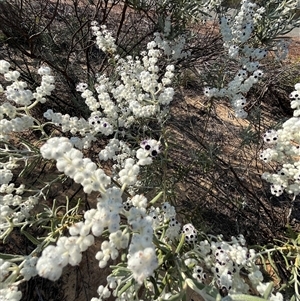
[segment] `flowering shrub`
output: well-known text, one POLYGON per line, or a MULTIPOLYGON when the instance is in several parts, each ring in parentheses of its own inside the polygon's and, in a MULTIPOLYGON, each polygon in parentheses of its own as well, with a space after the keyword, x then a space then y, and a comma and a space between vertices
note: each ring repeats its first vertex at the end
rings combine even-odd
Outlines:
POLYGON ((273 2, 259 4, 246 0, 241 2, 241 7, 232 17, 232 13, 222 14, 218 16, 220 20, 220 30, 222 37, 224 50, 227 57, 227 64, 234 64, 234 70, 228 70, 222 81, 215 87, 208 86, 204 88, 204 94, 210 98, 228 98, 235 112, 236 118, 245 118, 249 115, 245 108, 247 105, 247 94, 253 86, 261 80, 264 74, 261 62, 267 55, 269 50, 275 50, 276 54, 280 59, 284 59, 287 53, 286 43, 282 40, 274 40, 276 36, 290 31, 294 24, 293 20, 294 12, 297 6, 297 1, 284 1, 278 6, 273 7, 273 2), (275 22, 273 15, 280 16, 275 22))
POLYGON ((271 183, 271 192, 273 195, 280 196, 284 191, 295 196, 296 197, 300 191, 299 182, 300 178, 299 163, 299 151, 300 147, 299 132, 299 113, 300 115, 299 106, 300 84, 295 84, 295 90, 290 94, 291 102, 291 108, 295 110, 292 117, 283 123, 281 128, 277 130, 268 130, 264 135, 264 142, 271 147, 266 149, 260 154, 260 158, 266 163, 275 162, 279 165, 278 170, 276 173, 265 172, 262 176, 265 180, 271 183))
MULTIPOLYGON (((37 71, 41 78, 40 85, 34 89, 23 81, 19 72, 10 68, 10 62, 0 60, 0 72, 3 77, 0 92, 4 100, 0 107, 0 139, 1 143, 0 188, 1 195, 0 210, 0 238, 5 241, 17 228, 34 245, 34 249, 27 255, 0 254, 0 294, 6 300, 21 300, 22 294, 18 289, 18 285, 36 276, 55 281, 59 279, 67 265, 78 266, 82 260, 83 252, 87 251, 97 239, 101 239, 101 247, 95 255, 100 269, 109 266, 111 270, 106 283, 99 283, 97 294, 91 301, 103 300, 113 297, 118 301, 135 300, 185 300, 190 289, 206 300, 283 300, 282 294, 274 289, 273 283, 264 279, 259 263, 260 256, 268 252, 276 252, 276 248, 259 252, 248 246, 242 234, 225 241, 222 235, 216 236, 199 231, 190 223, 182 222, 174 207, 164 196, 165 191, 156 191, 152 196, 145 194, 145 180, 141 175, 151 165, 160 164, 160 156, 163 151, 167 156, 167 143, 163 130, 175 92, 171 85, 175 76, 175 64, 177 60, 188 57, 189 52, 184 50, 184 37, 178 36, 173 42, 167 39, 171 25, 168 18, 165 22, 165 36, 156 32, 154 40, 147 44, 147 51, 142 52, 140 56, 122 58, 117 53, 118 48, 112 35, 106 28, 93 21, 91 27, 97 46, 108 55, 113 73, 97 75, 95 86, 79 82, 76 89, 83 99, 90 113, 88 118, 63 114, 50 108, 44 111, 43 118, 35 116, 33 108, 51 107, 48 99, 57 84, 49 66, 41 66, 37 71), (68 178, 81 186, 84 194, 94 202, 92 207, 83 209, 81 198, 73 205, 67 197, 65 203, 59 205, 54 200, 51 209, 46 203, 50 187, 55 183, 64 183, 68 178), (27 185, 20 176, 41 163, 56 166, 56 171, 51 179, 27 185), (42 236, 34 237, 32 227, 44 228, 42 236), (25 138, 34 132, 38 133, 38 139, 25 138), (106 144, 96 152, 97 141, 106 144), (88 155, 96 153, 93 160, 88 155)), ((231 96, 238 116, 245 117, 245 99, 242 94, 247 92, 262 74, 256 61, 267 55, 264 49, 243 47, 243 67, 226 89, 205 89, 208 96, 231 96)), ((255 18, 260 19, 263 10, 246 0, 241 3, 241 10, 232 24, 226 17, 221 19, 221 29, 225 46, 230 57, 235 58, 239 55, 239 47, 251 37, 255 18)), ((263 159, 295 159, 296 153, 284 151, 280 143, 286 146, 297 143, 297 128, 289 128, 284 136, 271 130, 265 137, 265 141, 278 146, 280 150, 268 150, 262 154, 263 159), (281 137, 289 137, 288 142, 281 137)), ((297 92, 293 92, 292 106, 297 109, 297 92)), ((296 193, 296 188, 280 183, 281 187, 296 193)), ((280 185, 269 174, 268 179, 275 185, 280 185)), ((297 178, 290 171, 289 176, 297 183, 297 178)), ((297 241, 296 246, 287 250, 297 251, 297 241)))

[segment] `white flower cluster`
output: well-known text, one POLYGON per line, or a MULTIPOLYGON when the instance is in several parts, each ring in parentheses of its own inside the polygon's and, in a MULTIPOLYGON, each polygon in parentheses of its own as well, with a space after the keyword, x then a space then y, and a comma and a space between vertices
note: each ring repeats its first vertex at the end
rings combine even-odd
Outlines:
MULTIPOLYGON (((0 163, 0 239, 2 239, 11 232, 13 228, 12 223, 20 223, 30 216, 30 212, 38 202, 38 195, 24 197, 20 196, 24 193, 25 185, 23 184, 19 185, 12 183, 13 179, 13 169, 19 168, 19 161, 26 161, 30 156, 30 152, 26 149, 18 150, 3 144, 0 151, 7 157, 7 160, 0 163), (22 157, 19 156, 15 157, 14 155, 17 151, 24 156, 22 157)), ((0 108, 0 117, 2 125, 8 123, 12 124, 21 118, 14 118, 18 108, 5 101, 0 108), (5 116, 8 117, 13 118, 10 122, 5 116)), ((0 125, 1 134, 0 135, 5 141, 9 137, 5 135, 10 133, 11 129, 9 126, 3 130, 0 125)), ((10 64, 5 64, 4 60, 1 64, 3 70, 6 65, 8 69, 10 64)), ((20 127, 25 126, 20 123, 20 127)), ((27 114, 23 117, 27 118, 27 114)), ((25 129, 20 129, 20 131, 25 129)))
POLYGON ((228 17, 221 17, 221 32, 223 39, 225 47, 229 49, 227 50, 234 55, 235 51, 234 52, 233 46, 242 44, 248 40, 254 28, 253 16, 256 12, 258 8, 257 4, 253 3, 249 0, 241 0, 241 6, 239 10, 232 20, 228 17))
POLYGON ((272 130, 267 131, 264 136, 264 142, 270 146, 270 147, 264 150, 260 155, 261 160, 267 163, 275 162, 281 166, 276 173, 265 172, 262 176, 263 179, 271 183, 271 192, 273 195, 280 196, 285 191, 290 194, 297 195, 300 193, 300 163, 299 159, 300 155, 300 85, 299 83, 295 85, 295 90, 290 94, 291 102, 291 106, 294 111, 294 117, 292 117, 283 123, 280 129, 276 131, 272 130))
POLYGON ((115 138, 114 138, 110 140, 109 141, 105 147, 106 148, 102 149, 99 153, 99 159, 105 161, 112 159, 117 160, 116 155, 116 153, 120 152, 121 148, 122 141, 119 140, 115 138))
POLYGON ((152 217, 148 215, 146 211, 147 201, 145 197, 141 195, 140 196, 136 195, 131 201, 137 207, 131 207, 126 214, 128 222, 133 232, 127 255, 128 261, 127 265, 132 272, 134 279, 141 285, 145 279, 152 275, 154 271, 158 266, 158 262, 156 254, 155 247, 152 241, 153 236, 152 217))
POLYGON ((25 186, 24 184, 20 184, 19 187, 14 187, 17 186, 13 183, 9 183, 11 184, 2 184, 0 187, 0 193, 3 193, 10 194, 14 192, 18 195, 20 195, 24 193, 25 186))
POLYGON ((104 52, 112 52, 112 53, 116 52, 117 47, 116 47, 115 43, 115 39, 112 37, 111 32, 107 30, 105 25, 101 25, 103 26, 99 27, 97 21, 92 21, 91 26, 92 24, 91 28, 93 32, 96 37, 96 43, 100 49, 104 52))
POLYGON ((55 88, 54 83, 54 79, 49 68, 47 67, 42 67, 37 71, 42 77, 41 84, 34 93, 29 89, 27 89, 27 83, 23 81, 19 80, 20 74, 17 70, 9 70, 10 64, 4 60, 0 60, 0 74, 3 74, 5 80, 12 83, 4 88, 1 84, 0 87, 0 93, 5 93, 7 101, 4 102, 0 107, 0 137, 3 139, 8 140, 9 134, 13 132, 21 132, 34 126, 34 118, 28 114, 28 108, 32 107, 39 102, 43 103, 46 101, 45 96, 50 95, 52 90, 55 88), (24 111, 26 107, 27 111, 24 111))
MULTIPOLYGON (((155 33, 155 38, 154 40, 158 48, 163 50, 164 54, 165 55, 166 55, 169 60, 174 61, 181 59, 185 59, 191 55, 191 53, 189 50, 185 50, 184 48, 186 44, 186 40, 184 36, 182 35, 179 36, 170 40, 167 38, 169 34, 169 22, 167 19, 165 22, 165 29, 164 36, 163 36, 159 33, 155 33)), ((170 78, 174 77, 170 73, 171 77, 170 78)))
POLYGON ((0 238, 4 237, 7 233, 11 231, 11 222, 18 223, 23 221, 30 216, 30 211, 34 208, 38 201, 38 197, 33 195, 33 196, 24 197, 20 196, 23 194, 25 186, 22 183, 19 187, 15 187, 14 182, 9 184, 2 184, 0 187, 0 238))
POLYGON ((129 158, 125 160, 124 168, 119 172, 119 181, 123 184, 130 186, 130 185, 134 185, 137 181, 137 177, 139 173, 140 169, 139 165, 136 164, 134 159, 130 158, 129 158))
POLYGON ((56 126, 60 126, 63 133, 70 131, 69 132, 74 135, 78 132, 83 136, 90 131, 90 127, 88 122, 84 118, 72 117, 68 114, 54 113, 52 109, 48 109, 43 115, 46 119, 51 120, 56 126))
MULTIPOLYGON (((141 59, 129 56, 123 59, 118 56, 113 54, 117 47, 107 30, 103 26, 99 27, 94 21, 91 29, 96 37, 96 43, 101 50, 110 51, 110 55, 112 55, 116 65, 116 71, 119 76, 118 80, 112 81, 104 75, 98 76, 94 89, 96 90, 97 96, 89 89, 87 84, 83 83, 78 83, 76 90, 80 92, 91 112, 90 116, 87 121, 83 118, 71 117, 67 114, 56 113, 49 109, 43 116, 61 128, 64 133, 70 131, 72 135, 80 135, 82 139, 78 137, 73 137, 73 141, 76 142, 76 147, 82 148, 90 148, 92 140, 93 142, 98 134, 107 136, 119 131, 119 129, 128 129, 142 118, 146 119, 150 117, 154 117, 158 120, 162 120, 165 113, 165 107, 169 105, 173 98, 174 94, 174 90, 170 85, 174 76, 174 65, 168 65, 163 75, 160 75, 161 70, 158 66, 158 61, 163 55, 163 40, 156 37, 157 42, 153 41, 147 44, 148 51, 142 54, 141 59)), ((99 156, 106 159, 107 155, 104 150, 99 156)))
POLYGON ((220 29, 224 43, 224 48, 227 49, 229 58, 238 62, 240 69, 234 76, 234 78, 228 83, 226 87, 220 89, 216 88, 206 87, 204 89, 204 94, 209 97, 225 97, 229 98, 234 109, 236 117, 241 118, 246 118, 248 114, 243 108, 247 105, 247 101, 244 95, 248 92, 253 85, 256 84, 263 75, 263 71, 259 69, 260 66, 259 61, 263 59, 267 54, 266 50, 252 47, 247 44, 247 40, 251 44, 250 38, 255 25, 255 17, 264 12, 255 4, 248 0, 243 0, 241 3, 241 8, 234 18, 223 16, 220 20, 220 29))
POLYGON ((142 165, 147 165, 152 163, 152 159, 150 162, 150 158, 156 157, 160 152, 161 145, 160 142, 154 139, 145 139, 147 140, 143 140, 140 145, 142 147, 138 150, 136 155, 139 160, 139 164, 142 165))
POLYGON ((2 185, 9 184, 12 179, 13 175, 13 174, 10 169, 8 169, 4 167, 0 169, 0 184, 2 185))
POLYGON ((12 265, 9 261, 5 261, 4 259, 0 258, 0 283, 2 283, 10 273, 10 269, 12 265))
MULTIPOLYGON (((128 260, 127 265, 137 283, 142 284, 145 279, 151 275, 157 266, 157 260, 154 246, 152 242, 153 231, 152 226, 152 218, 146 214, 147 200, 143 195, 136 195, 131 200, 132 207, 123 212, 127 218, 129 226, 133 232, 128 250, 128 260)), ((127 227, 122 231, 119 230, 109 235, 109 241, 104 241, 101 246, 101 250, 97 253, 96 257, 99 261, 100 267, 106 266, 107 261, 111 258, 116 259, 119 254, 118 250, 128 247, 129 241, 129 233, 127 227)), ((116 296, 114 290, 122 280, 123 276, 109 276, 107 279, 108 284, 105 288, 102 284, 98 289, 99 299, 95 298, 92 300, 102 300, 109 297, 111 294, 111 290, 113 290, 113 295, 116 296)), ((129 289, 116 299, 119 300, 130 300, 130 296, 134 295, 135 291, 129 289)))
POLYGON ((161 238, 159 239, 165 242, 171 242, 179 238, 181 230, 181 224, 177 221, 176 216, 176 212, 174 206, 167 202, 164 202, 161 207, 154 207, 152 206, 149 210, 149 214, 152 218, 152 226, 156 234, 156 235, 161 238), (162 238, 161 236, 161 227, 167 224, 168 226, 162 238))
POLYGON ((21 300, 22 294, 18 289, 17 285, 9 283, 9 278, 13 276, 14 273, 15 275, 15 271, 17 268, 15 264, 1 258, 0 259, 0 300, 7 301, 17 301, 21 300))
POLYGON ((0 207, 0 222, 1 220, 0 229, 0 233, 7 229, 11 227, 7 219, 10 218, 12 222, 17 223, 22 221, 30 216, 30 212, 35 206, 38 202, 38 196, 30 196, 24 199, 17 195, 7 194, 1 199, 3 202, 0 207), (14 206, 14 209, 10 208, 14 206))
POLYGON ((56 246, 52 245, 48 246, 44 249, 40 258, 38 259, 36 267, 39 276, 55 281, 59 279, 62 273, 64 267, 68 264, 75 266, 75 265, 79 265, 82 259, 82 253, 90 246, 94 243, 94 236, 89 234, 90 228, 83 223, 77 223, 75 227, 70 229, 70 233, 73 233, 74 235, 67 237, 63 236, 59 237, 57 241, 56 246))
POLYGON ((138 150, 132 150, 129 145, 125 142, 115 138, 110 139, 105 148, 100 151, 99 156, 100 160, 105 160, 103 161, 112 160, 116 163, 113 166, 113 168, 116 173, 113 179, 123 184, 129 185, 138 184, 137 177, 139 173, 140 166, 148 165, 152 163, 154 158, 160 153, 160 149, 161 145, 160 142, 154 139, 147 139, 142 141, 138 150), (135 156, 139 160, 136 162, 131 158, 135 156))
POLYGON ((129 144, 119 139, 113 138, 108 143, 104 149, 100 151, 99 156, 100 159, 105 161, 108 160, 112 160, 116 163, 113 166, 114 176, 113 174, 113 179, 121 184, 126 185, 129 189, 138 188, 140 184, 138 180, 138 176, 140 171, 140 166, 150 165, 157 156, 158 156, 161 150, 161 143, 154 139, 147 139, 143 140, 140 144, 140 148, 136 150, 136 151, 130 148, 129 144), (133 159, 134 155, 138 160, 133 159))
POLYGON ((17 117, 10 120, 4 119, 0 120, 0 126, 1 136, 5 138, 7 141, 8 137, 8 133, 9 134, 13 132, 21 132, 34 126, 34 120, 32 117, 28 116, 20 116, 22 117, 17 117))
POLYGON ((39 275, 54 281, 58 279, 61 275, 64 267, 68 264, 77 265, 81 262, 83 252, 94 243, 94 237, 100 236, 106 228, 111 234, 108 241, 102 242, 101 250, 96 255, 100 267, 106 266, 107 262, 110 258, 115 259, 118 255, 118 250, 128 246, 129 236, 126 232, 119 231, 120 225, 120 213, 123 207, 122 202, 122 191, 118 188, 110 188, 103 192, 101 197, 97 199, 97 208, 86 211, 84 215, 84 221, 73 224, 69 229, 70 237, 61 236, 58 240, 55 246, 51 245, 46 247, 38 260, 36 268, 39 275))
POLYGON ((32 104, 32 100, 35 99, 39 102, 43 103, 47 100, 43 96, 50 95, 54 88, 55 88, 54 83, 54 76, 51 75, 51 68, 43 66, 38 69, 38 74, 42 76, 42 80, 40 86, 36 88, 36 92, 32 93, 32 91, 27 89, 27 83, 23 81, 18 80, 20 76, 19 72, 15 70, 9 70, 10 66, 11 65, 7 62, 1 59, 0 64, 0 73, 4 74, 4 79, 9 82, 13 82, 11 85, 7 86, 5 92, 7 100, 9 100, 16 103, 17 105, 28 106, 32 104))
MULTIPOLYGON (((267 284, 262 282, 263 280, 263 275, 259 269, 259 265, 255 264, 256 252, 252 249, 248 249, 245 245, 245 238, 240 234, 238 237, 232 237, 230 242, 224 241, 222 236, 215 237, 211 237, 210 240, 204 240, 195 245, 194 249, 185 254, 185 264, 190 267, 193 267, 193 277, 199 282, 205 283, 207 277, 204 271, 210 269, 214 276, 213 280, 220 289, 224 289, 231 295, 243 293, 248 293, 250 288, 249 284, 256 289, 257 289, 262 296, 264 295, 267 284), (244 279, 240 274, 241 270, 247 271, 248 280, 244 279), (197 253, 198 259, 194 258, 197 253), (259 289, 264 287, 265 289, 259 289)), ((283 297, 279 292, 275 295, 272 293, 269 300, 277 300, 276 297, 283 297)))
POLYGON ((6 93, 5 91, 6 97, 7 99, 14 102, 18 105, 21 105, 26 106, 30 105, 32 100, 34 99, 33 94, 31 90, 27 89, 27 83, 23 81, 18 81, 20 74, 18 71, 14 70, 15 71, 7 71, 4 75, 5 80, 10 82, 14 82, 12 84, 6 87, 6 93))
POLYGON ((72 144, 68 138, 60 137, 55 137, 49 139, 40 149, 43 158, 48 159, 54 159, 57 161, 56 165, 58 170, 62 172, 69 177, 73 179, 77 183, 82 185, 85 193, 90 193, 93 191, 105 192, 105 187, 110 184, 111 178, 107 176, 103 170, 97 167, 97 165, 88 158, 83 158, 82 152, 74 148, 72 144))
POLYGON ((17 301, 21 300, 22 296, 22 294, 18 289, 17 285, 11 285, 8 287, 0 288, 0 293, 1 299, 3 295, 3 299, 0 300, 3 301, 17 301))
POLYGON ((195 245, 193 244, 197 243, 198 238, 197 231, 193 225, 189 223, 189 224, 184 225, 182 231, 185 237, 185 242, 191 245, 195 245))
MULTIPOLYGON (((124 171, 120 174, 125 180, 126 176, 125 161, 128 159, 134 159, 136 153, 134 149, 132 149, 131 145, 125 141, 113 138, 109 142, 104 149, 100 151, 99 156, 100 160, 113 160, 112 171, 112 177, 114 181, 121 183, 119 174, 122 169, 124 171)), ((137 178, 137 173, 135 177, 137 181, 133 184, 135 185, 127 188, 128 189, 139 186, 137 178)), ((130 161, 134 165, 136 165, 134 161, 129 160, 127 163, 127 168, 130 161)), ((136 170, 136 173, 139 169, 139 167, 134 166, 133 170, 136 170)))
POLYGON ((97 209, 92 209, 86 212, 84 217, 86 223, 90 225, 93 235, 97 236, 101 235, 105 228, 108 228, 108 231, 111 233, 118 231, 120 227, 120 218, 119 214, 123 208, 122 201, 123 203, 122 196, 122 192, 119 188, 113 187, 106 190, 106 192, 101 194, 101 198, 97 198, 97 209))
MULTIPOLYGON (((133 206, 127 211, 123 210, 122 199, 122 191, 117 188, 109 188, 98 200, 97 209, 91 209, 84 213, 84 221, 76 223, 69 228, 70 237, 61 236, 58 240, 55 246, 51 245, 45 248, 37 263, 36 268, 39 275, 54 281, 60 277, 63 269, 68 263, 72 265, 78 265, 82 259, 82 254, 88 247, 94 243, 94 236, 100 236, 106 228, 110 231, 109 239, 102 242, 101 246, 101 250, 97 252, 96 259, 99 260, 99 268, 105 267, 110 259, 115 260, 119 255, 119 250, 128 248, 128 260, 127 265, 137 283, 142 284, 147 277, 151 276, 158 265, 155 249, 152 240, 153 233, 152 222, 152 218, 146 214, 147 200, 143 195, 135 195, 131 200, 133 206), (127 225, 122 232, 120 229, 120 214, 121 212, 126 216, 130 230, 127 225), (130 231, 132 234, 130 238, 130 231)), ((110 278, 109 288, 101 285, 98 289, 100 298, 107 298, 111 295, 110 289, 114 289, 116 286, 110 278)))
POLYGON ((20 271, 20 273, 26 281, 27 281, 38 274, 36 267, 36 266, 38 258, 39 257, 27 256, 26 257, 23 263, 22 262, 22 267, 20 271))
POLYGON ((40 86, 36 88, 36 90, 33 94, 33 95, 37 102, 44 103, 46 102, 46 98, 44 97, 51 95, 51 93, 55 88, 55 79, 53 75, 50 74, 52 73, 50 68, 46 66, 41 66, 38 70, 38 74, 42 76, 42 78, 40 86))
POLYGON ((119 250, 127 248, 129 243, 129 234, 126 228, 123 232, 120 230, 115 231, 117 232, 112 232, 109 236, 109 241, 106 240, 102 242, 101 247, 101 251, 97 251, 96 258, 99 262, 99 268, 103 268, 108 265, 107 264, 110 259, 115 260, 119 255, 119 250))
POLYGON ((164 75, 160 80, 159 69, 157 63, 162 54, 153 40, 147 45, 148 52, 143 54, 142 61, 138 59, 134 60, 131 56, 126 59, 119 59, 117 70, 119 72, 121 80, 118 84, 118 87, 114 87, 111 92, 118 103, 119 109, 122 113, 119 118, 118 121, 119 126, 127 128, 134 122, 136 118, 146 118, 160 114, 161 110, 161 105, 167 105, 171 102, 174 92, 173 88, 164 86, 170 83, 170 78, 172 78, 174 68, 172 65, 168 66, 164 75))
MULTIPOLYGON (((204 271, 203 267, 199 266, 200 265, 195 265, 193 269, 193 275, 192 273, 193 278, 194 278, 200 283, 204 283, 206 279, 206 273, 204 271)), ((192 261, 186 260, 186 263, 188 264, 192 261)))
POLYGON ((17 112, 16 107, 9 103, 10 102, 4 102, 0 107, 0 119, 3 119, 5 115, 9 118, 15 118, 17 112))

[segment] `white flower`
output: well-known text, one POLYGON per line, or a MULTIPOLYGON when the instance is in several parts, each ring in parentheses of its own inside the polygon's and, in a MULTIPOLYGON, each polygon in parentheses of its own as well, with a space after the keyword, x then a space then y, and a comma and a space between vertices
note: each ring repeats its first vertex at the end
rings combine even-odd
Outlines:
POLYGON ((112 36, 110 32, 108 30, 107 31, 105 26, 98 27, 95 20, 94 22, 93 20, 93 25, 91 28, 93 32, 94 36, 96 36, 96 43, 99 48, 103 51, 105 52, 109 52, 113 53, 116 51, 117 47, 115 44, 115 40, 112 36))
POLYGON ((7 184, 12 180, 13 174, 11 171, 12 170, 6 169, 0 169, 0 184, 7 184))
POLYGON ((42 256, 38 259, 36 267, 39 276, 46 278, 50 280, 55 281, 59 279, 62 273, 63 268, 68 262, 68 258, 67 254, 63 254, 59 252, 59 249, 54 246, 50 245, 43 250, 42 256))
POLYGON ((13 81, 13 82, 17 81, 20 75, 21 74, 17 71, 15 70, 13 71, 7 71, 4 75, 4 77, 6 81, 13 81))
POLYGON ((33 100, 34 96, 32 92, 28 89, 25 89, 26 85, 25 83, 19 81, 15 81, 14 83, 7 87, 5 92, 7 100, 13 101, 17 104, 27 106, 31 104, 31 100, 33 100))
POLYGON ((295 90, 300 91, 300 83, 296 83, 298 84, 295 84, 294 88, 295 86, 295 90))
POLYGON ((270 284, 271 283, 264 283, 260 282, 257 286, 256 288, 260 295, 263 296, 266 290, 270 284))
POLYGON ((41 148, 41 153, 44 158, 49 159, 57 159, 57 168, 64 173, 74 179, 75 183, 80 183, 83 187, 85 193, 90 193, 93 191, 105 191, 104 187, 110 183, 110 177, 106 176, 102 169, 97 169, 97 165, 88 158, 82 158, 82 153, 78 150, 73 148, 73 146, 69 139, 61 137, 56 137, 48 140, 41 148))
POLYGON ((33 277, 37 275, 36 265, 38 258, 36 257, 28 256, 27 258, 26 256, 25 262, 23 267, 20 271, 20 274, 23 275, 24 279, 27 281, 33 277))
POLYGON ((117 249, 124 249, 128 247, 129 239, 129 234, 128 232, 127 234, 125 229, 122 233, 122 231, 119 230, 110 234, 109 239, 117 249))
POLYGON ((0 60, 0 73, 3 74, 7 73, 9 71, 10 63, 4 60, 0 60))
POLYGON ((150 156, 149 152, 142 148, 141 148, 137 150, 136 155, 137 159, 139 159, 137 163, 139 165, 145 166, 146 165, 150 165, 152 162, 153 161, 151 156, 150 156))
POLYGON ((154 270, 158 267, 158 263, 154 248, 149 247, 142 250, 140 250, 134 253, 129 255, 128 263, 128 267, 132 272, 134 279, 141 285, 146 278, 153 275, 154 270))
POLYGON ((47 66, 41 66, 38 70, 38 74, 43 76, 44 75, 50 75, 51 73, 51 69, 47 66))
POLYGON ((272 301, 283 301, 284 299, 283 300, 283 295, 281 293, 277 292, 276 295, 272 294, 269 300, 272 301))
POLYGON ((124 169, 122 169, 119 173, 120 181, 122 184, 131 185, 135 184, 137 180, 137 176, 139 173, 139 165, 135 164, 133 159, 129 158, 130 159, 126 159, 124 169))
POLYGON ((21 300, 22 296, 22 294, 19 290, 18 292, 18 288, 16 285, 12 284, 13 285, 5 286, 1 287, 0 290, 1 301, 17 301, 21 300), (3 295, 3 300, 2 298, 3 295))
POLYGON ((77 83, 76 90, 76 91, 80 92, 84 92, 87 88, 89 86, 85 83, 79 83, 78 85, 77 83))
POLYGON ((133 206, 137 207, 146 208, 147 206, 147 198, 145 196, 141 195, 135 195, 131 200, 133 206))

